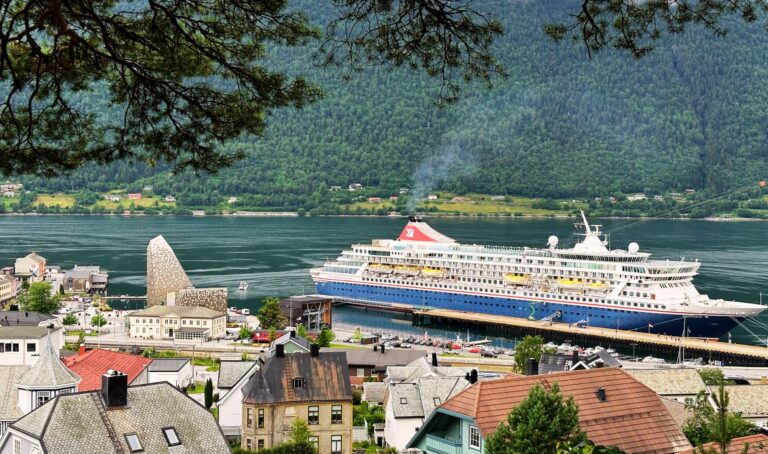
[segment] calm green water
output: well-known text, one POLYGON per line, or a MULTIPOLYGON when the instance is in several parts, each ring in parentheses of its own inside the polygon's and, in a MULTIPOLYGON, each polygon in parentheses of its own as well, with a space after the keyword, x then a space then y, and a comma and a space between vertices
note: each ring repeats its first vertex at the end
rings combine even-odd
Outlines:
MULTIPOLYGON (((313 292, 308 268, 319 265, 327 258, 335 258, 341 250, 354 242, 365 242, 371 239, 397 237, 404 224, 404 219, 374 218, 251 218, 205 217, 36 216, 22 217, 0 216, 0 266, 12 265, 15 258, 33 250, 47 258, 49 263, 68 268, 76 264, 103 266, 110 271, 110 294, 144 295, 145 291, 146 244, 155 235, 164 235, 196 286, 227 286, 230 290, 230 305, 256 309, 265 295, 283 296, 313 292), (250 282, 246 293, 237 290, 240 281, 250 282)), ((716 297, 758 303, 761 291, 768 293, 765 277, 768 273, 768 222, 653 221, 618 231, 611 235, 612 246, 625 248, 630 241, 637 241, 643 251, 651 252, 654 258, 677 260, 683 257, 704 262, 695 283, 701 292, 716 297)), ((573 244, 573 220, 473 219, 433 219, 430 224, 463 243, 545 247, 548 235, 559 235, 562 244, 573 244)), ((406 321, 389 315, 378 315, 348 309, 336 311, 335 319, 345 323, 386 328, 408 328, 406 321)), ((742 328, 734 332, 734 341, 756 343, 755 339, 742 328)), ((603 220, 605 231, 634 221, 621 220, 603 220)), ((764 339, 768 332, 749 326, 764 339)), ((761 320, 768 322, 768 313, 761 320)))

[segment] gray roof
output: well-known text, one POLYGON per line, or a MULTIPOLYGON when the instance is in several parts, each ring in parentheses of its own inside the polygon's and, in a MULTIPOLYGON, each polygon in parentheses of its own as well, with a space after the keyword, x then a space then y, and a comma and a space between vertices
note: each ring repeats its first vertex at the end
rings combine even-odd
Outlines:
POLYGON ((45 327, 31 326, 22 326, 0 326, 0 339, 39 339, 46 336, 49 330, 45 327))
POLYGON ((11 326, 36 326, 42 322, 55 319, 54 316, 42 314, 38 312, 18 311, 0 311, 0 325, 11 326))
POLYGON ((6 420, 15 420, 24 415, 18 405, 18 391, 15 387, 16 382, 29 368, 29 366, 23 365, 13 365, 9 366, 0 366, 0 421, 6 420))
POLYGON ((3 275, 5 274, 1 275, 0 276, 0 284, 6 283, 10 283, 14 281, 14 278, 8 275, 3 275))
POLYGON ((175 306, 155 305, 147 308, 141 311, 130 314, 129 317, 139 317, 143 316, 150 317, 163 317, 170 314, 175 314, 182 317, 199 318, 206 318, 211 319, 225 316, 225 313, 220 313, 208 308, 200 306, 175 306))
POLYGON ((768 385, 730 385, 724 387, 729 394, 730 400, 728 410, 735 413, 739 413, 745 417, 768 417, 768 385))
POLYGON ((310 343, 307 339, 300 336, 296 335, 292 337, 291 334, 295 332, 289 331, 284 334, 278 338, 274 340, 270 347, 270 351, 274 350, 276 345, 284 345, 290 342, 294 343, 308 352, 310 349, 310 343))
POLYGON ((19 388, 49 389, 74 388, 80 381, 80 377, 65 366, 58 356, 52 345, 49 336, 45 342, 40 356, 34 365, 21 377, 15 382, 19 388))
POLYGON ((435 408, 467 387, 470 383, 463 377, 424 377, 410 383, 395 383, 388 385, 392 411, 395 418, 402 418, 415 417, 424 418, 430 415, 435 408))
POLYGON ((219 368, 217 386, 220 389, 229 389, 235 386, 236 383, 257 364, 255 361, 222 361, 219 368))
POLYGON ((157 358, 152 360, 148 367, 148 372, 176 372, 182 369, 185 365, 189 364, 190 360, 186 358, 157 358))
POLYGON ((373 367, 377 370, 383 371, 392 366, 404 366, 425 355, 424 351, 404 349, 387 349, 383 354, 379 351, 374 351, 370 347, 365 349, 355 349, 345 350, 348 364, 352 367, 359 366, 369 366, 373 367))
POLYGON ((386 381, 390 383, 401 382, 405 382, 412 383, 421 378, 430 376, 435 377, 464 377, 474 368, 469 368, 442 366, 432 366, 430 361, 426 357, 422 356, 405 366, 391 366, 387 367, 387 376, 386 381))
POLYGON ((91 276, 91 272, 86 270, 69 270, 64 272, 64 278, 67 279, 69 278, 74 279, 87 279, 91 276))
POLYGON ((364 382, 363 385, 363 400, 368 402, 379 403, 379 404, 383 403, 386 391, 387 385, 381 382, 364 382))
POLYGON ((244 403, 302 402, 311 401, 352 401, 352 393, 349 376, 349 370, 344 352, 322 352, 316 357, 312 357, 310 353, 298 353, 286 354, 281 357, 273 356, 267 359, 264 365, 251 376, 243 391, 244 403), (305 382, 303 387, 293 388, 293 382, 294 378, 303 378, 305 382))
POLYGON ((699 391, 706 390, 706 385, 698 373, 695 369, 639 369, 625 371, 639 381, 660 395, 696 395, 699 391))
POLYGON ((14 423, 13 427, 39 439, 48 453, 86 453, 115 454, 129 452, 125 434, 136 433, 145 453, 230 454, 228 445, 212 414, 199 404, 166 382, 128 387, 128 406, 118 409, 106 409, 98 391, 60 395, 14 423), (174 427, 182 444, 178 447, 169 448, 162 431, 165 427, 174 427), (108 426, 114 431, 115 437, 110 436, 108 426))
POLYGON ((42 262, 46 261, 46 259, 35 252, 33 251, 24 257, 25 259, 29 259, 34 261, 38 263, 42 263, 42 262))

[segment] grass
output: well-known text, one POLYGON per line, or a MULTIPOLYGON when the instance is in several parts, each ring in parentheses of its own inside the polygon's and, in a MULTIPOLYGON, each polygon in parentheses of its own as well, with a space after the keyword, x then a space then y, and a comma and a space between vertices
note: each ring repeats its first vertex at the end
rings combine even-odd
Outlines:
POLYGON ((100 208, 112 211, 119 210, 128 210, 132 203, 135 208, 162 208, 175 207, 177 203, 171 202, 165 202, 164 199, 158 196, 144 196, 139 200, 127 200, 127 194, 118 194, 122 199, 118 202, 113 202, 103 199, 98 201, 94 206, 100 208))
MULTIPOLYGON (((70 336, 80 336, 82 331, 83 330, 68 330, 70 331, 65 331, 65 335, 70 336)), ((91 328, 91 333, 85 333, 84 335, 87 337, 91 336, 93 337, 97 337, 96 328, 91 328)))
POLYGON ((62 208, 69 208, 73 206, 75 202, 75 198, 73 195, 59 194, 42 194, 37 196, 36 203, 37 205, 44 204, 49 207, 56 205, 58 205, 62 208))
POLYGON ((220 368, 220 362, 213 358, 194 358, 193 365, 198 366, 207 366, 206 371, 218 371, 220 368))
POLYGON ((203 382, 195 382, 194 384, 194 388, 190 388, 187 390, 187 394, 202 394, 204 393, 205 383, 203 382))
POLYGON ((341 343, 331 343, 329 348, 336 349, 362 349, 367 348, 360 345, 341 343))

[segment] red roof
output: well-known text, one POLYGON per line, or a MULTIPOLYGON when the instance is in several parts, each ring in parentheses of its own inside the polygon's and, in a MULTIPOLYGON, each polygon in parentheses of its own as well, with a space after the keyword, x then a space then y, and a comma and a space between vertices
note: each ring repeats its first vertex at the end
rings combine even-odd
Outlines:
POLYGON ((100 349, 92 349, 83 354, 74 355, 63 359, 66 366, 82 378, 77 391, 89 391, 101 389, 101 376, 110 369, 116 370, 125 373, 128 377, 128 383, 133 382, 146 367, 150 364, 152 360, 141 356, 100 349))
POLYGON ((573 397, 579 408, 579 422, 581 428, 595 444, 616 447, 624 451, 634 453, 671 453, 689 449, 690 445, 657 394, 628 374, 617 368, 600 368, 597 369, 480 381, 445 402, 440 408, 469 416, 474 419, 485 437, 495 432, 500 422, 505 421, 510 411, 524 400, 533 386, 539 384, 548 390, 556 381, 563 395, 573 397), (603 402, 598 398, 596 390, 604 387, 606 398, 603 402))
MULTIPOLYGON (((768 436, 761 434, 746 436, 732 439, 726 449, 727 454, 768 454, 768 436), (748 450, 744 450, 748 444, 748 450)), ((719 450, 719 444, 715 442, 702 445, 696 452, 713 449, 719 450)), ((692 449, 680 454, 691 454, 695 452, 692 449)))

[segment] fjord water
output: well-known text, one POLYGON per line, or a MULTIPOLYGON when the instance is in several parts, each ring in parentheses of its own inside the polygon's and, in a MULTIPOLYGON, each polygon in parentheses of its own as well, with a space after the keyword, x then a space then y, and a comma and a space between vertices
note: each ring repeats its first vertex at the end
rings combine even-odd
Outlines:
MULTIPOLYGON (((0 216, 0 266, 12 265, 15 258, 34 250, 47 258, 48 262, 67 269, 74 265, 100 265, 110 271, 110 295, 145 295, 146 249, 148 241, 156 235, 164 235, 195 285, 201 287, 229 287, 230 305, 256 310, 266 295, 285 296, 314 292, 308 269, 337 256, 340 251, 354 243, 397 236, 405 223, 403 218, 363 218, 341 217, 302 218, 273 217, 85 216, 0 216), (239 281, 247 281, 249 286, 246 292, 237 291, 239 281)), ((656 259, 697 259, 703 263, 695 282, 700 291, 714 297, 758 303, 761 291, 768 293, 768 222, 733 222, 658 220, 623 228, 610 235, 611 247, 626 248, 630 241, 638 242, 642 251, 651 252, 656 259)), ((491 219, 442 218, 429 220, 432 226, 463 243, 539 247, 545 247, 548 236, 558 235, 561 245, 571 245, 576 239, 573 219, 491 219)), ((409 330, 407 318, 340 307, 334 315, 335 322, 385 329, 409 330)), ((749 324, 750 329, 761 336, 761 342, 742 327, 733 332, 733 341, 764 344, 768 332, 749 324)), ((608 232, 637 220, 599 220, 608 232)), ((760 321, 768 323, 768 313, 760 321)))

